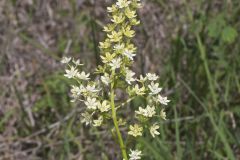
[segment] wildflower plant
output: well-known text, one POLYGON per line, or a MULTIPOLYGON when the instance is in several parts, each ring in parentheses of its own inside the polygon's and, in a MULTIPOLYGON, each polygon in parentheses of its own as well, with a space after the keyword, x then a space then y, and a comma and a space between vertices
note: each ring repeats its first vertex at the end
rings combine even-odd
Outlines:
POLYGON ((137 19, 136 10, 142 6, 139 0, 119 0, 110 7, 106 7, 112 21, 103 28, 107 35, 104 41, 99 43, 101 54, 102 65, 98 66, 93 74, 82 71, 82 65, 79 60, 76 60, 72 58, 64 57, 61 62, 67 64, 65 76, 76 81, 71 87, 72 101, 80 101, 86 106, 82 114, 81 112, 81 122, 94 127, 108 126, 112 131, 117 140, 122 153, 122 158, 125 160, 136 160, 141 159, 142 151, 137 150, 127 149, 126 142, 124 141, 124 137, 129 136, 133 138, 143 136, 143 134, 149 134, 154 138, 160 134, 159 129, 160 127, 157 122, 159 117, 166 121, 166 115, 164 107, 169 101, 167 98, 160 95, 162 89, 157 82, 160 77, 153 73, 147 73, 146 76, 140 75, 137 79, 135 72, 131 70, 137 48, 135 46, 132 42, 132 39, 135 35, 134 26, 139 25, 140 21, 137 19), (137 97, 141 97, 145 99, 147 103, 146 105, 140 106, 133 112, 135 116, 130 120, 126 118, 126 115, 120 114, 120 110, 125 110, 129 103, 137 97), (121 101, 116 101, 116 89, 126 92, 127 98, 121 101), (125 133, 121 131, 122 127, 129 130, 125 133))

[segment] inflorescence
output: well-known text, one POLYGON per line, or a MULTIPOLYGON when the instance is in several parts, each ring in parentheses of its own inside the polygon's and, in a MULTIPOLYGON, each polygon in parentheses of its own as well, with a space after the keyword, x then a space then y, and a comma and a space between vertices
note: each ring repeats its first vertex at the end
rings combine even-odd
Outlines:
POLYGON ((133 27, 140 24, 140 22, 137 18, 136 10, 142 6, 139 0, 119 0, 110 7, 106 7, 112 21, 103 28, 107 35, 106 39, 102 42, 99 43, 101 54, 102 65, 97 67, 94 74, 87 73, 81 69, 83 65, 80 61, 72 58, 64 57, 61 62, 68 65, 64 76, 77 81, 71 87, 72 102, 81 101, 85 106, 84 112, 81 115, 81 122, 96 127, 100 127, 104 125, 111 127, 114 126, 114 134, 117 135, 119 144, 122 152, 123 159, 137 160, 142 158, 142 152, 138 150, 130 150, 130 152, 127 156, 126 144, 123 139, 119 127, 124 128, 128 128, 127 134, 133 138, 144 135, 144 133, 149 134, 154 138, 160 134, 159 130, 160 126, 157 122, 160 116, 164 120, 166 120, 166 114, 164 108, 169 102, 168 99, 160 94, 162 90, 158 82, 159 76, 154 73, 147 73, 145 76, 141 75, 137 79, 135 72, 131 69, 136 53, 137 47, 132 43, 132 39, 135 35, 133 27), (118 114, 118 111, 127 107, 130 102, 137 97, 141 97, 145 99, 146 105, 139 106, 134 112, 134 119, 131 119, 131 123, 122 115, 118 114), (116 89, 124 90, 128 98, 123 100, 122 102, 116 102, 116 89))

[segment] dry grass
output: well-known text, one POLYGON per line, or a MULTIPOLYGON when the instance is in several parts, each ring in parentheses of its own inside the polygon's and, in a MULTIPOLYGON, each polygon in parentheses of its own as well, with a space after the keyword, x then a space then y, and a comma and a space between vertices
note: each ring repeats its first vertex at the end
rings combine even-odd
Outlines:
MULTIPOLYGON (((61 76, 63 68, 59 61, 62 56, 69 55, 79 58, 86 63, 87 69, 92 70, 99 62, 98 42, 103 39, 102 26, 107 20, 105 7, 112 2, 108 0, 9 0, 0 0, 0 7, 0 154, 0 160, 66 159, 90 160, 94 158, 116 160, 117 149, 108 132, 91 129, 87 129, 79 123, 79 108, 69 102, 68 93, 68 81, 61 76)), ((226 22, 235 28, 239 28, 238 18, 240 5, 238 0, 230 0, 223 3, 217 0, 199 2, 192 0, 187 3, 183 0, 153 0, 144 2, 145 6, 139 12, 142 23, 141 27, 137 29, 138 33, 135 42, 139 48, 135 72, 144 73, 148 70, 159 73, 162 77, 162 84, 168 89, 167 93, 172 96, 172 108, 168 108, 170 121, 163 125, 162 134, 157 142, 152 142, 147 137, 140 142, 145 145, 151 159, 231 159, 232 154, 239 158, 239 136, 240 131, 239 124, 240 87, 239 66, 239 38, 235 39, 233 43, 229 44, 207 37, 206 28, 209 22, 218 14, 226 13, 226 22), (207 50, 205 59, 211 73, 210 81, 205 73, 206 69, 200 56, 202 46, 207 50), (199 45, 196 37, 192 30, 198 33, 203 46, 199 45), (211 84, 213 80, 213 95, 208 89, 211 84), (217 107, 213 105, 214 94, 216 94, 217 107), (223 56, 214 55, 217 51, 222 51, 223 56), (232 68, 227 67, 232 64, 232 68), (157 148, 162 148, 161 152, 157 148)))

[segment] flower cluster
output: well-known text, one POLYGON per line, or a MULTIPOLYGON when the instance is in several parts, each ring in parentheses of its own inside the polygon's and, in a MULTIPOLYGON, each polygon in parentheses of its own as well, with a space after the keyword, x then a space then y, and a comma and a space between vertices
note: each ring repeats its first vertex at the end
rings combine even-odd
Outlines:
MULTIPOLYGON (((79 101, 86 106, 83 113, 81 113, 81 122, 95 127, 99 127, 105 125, 110 126, 114 125, 115 133, 118 138, 123 157, 126 160, 128 159, 124 144, 119 127, 120 126, 129 128, 128 135, 135 137, 142 136, 145 129, 153 138, 160 134, 158 130, 161 127, 155 122, 160 116, 164 121, 166 118, 166 114, 163 106, 167 105, 169 101, 168 98, 159 94, 162 90, 158 82, 159 76, 153 73, 147 73, 146 76, 140 75, 138 79, 135 72, 131 69, 137 49, 132 42, 132 38, 136 35, 133 27, 141 23, 137 18, 136 10, 141 7, 140 0, 119 0, 114 4, 107 8, 111 19, 111 22, 104 27, 103 30, 107 35, 105 40, 99 43, 101 54, 102 65, 98 66, 94 74, 87 73, 82 70, 82 65, 79 60, 76 60, 72 58, 64 57, 61 62, 67 65, 66 73, 63 75, 68 78, 76 81, 71 87, 72 101, 79 101), (120 117, 117 113, 118 110, 126 106, 125 102, 129 102, 139 96, 145 99, 147 103, 145 106, 140 106, 134 111, 135 117, 133 124, 123 123, 123 117, 120 117), (117 109, 115 106, 116 89, 124 90, 128 96, 128 99, 123 101, 117 109)), ((137 150, 131 150, 131 153, 129 154, 130 160, 137 160, 141 158, 142 152, 137 150)))
POLYGON ((128 92, 130 97, 141 96, 145 99, 146 99, 147 105, 145 106, 139 106, 138 110, 135 111, 137 121, 139 122, 134 124, 135 125, 130 125, 128 134, 134 136, 134 137, 141 136, 142 136, 143 128, 141 127, 146 127, 146 126, 153 138, 155 138, 155 136, 161 134, 157 131, 160 127, 156 122, 156 117, 160 117, 164 120, 166 120, 166 114, 164 109, 164 105, 166 105, 171 101, 165 97, 159 94, 162 90, 162 89, 157 82, 159 78, 156 74, 152 73, 147 73, 145 77, 141 76, 140 77, 140 78, 136 80, 134 85, 129 85, 128 88, 128 92))

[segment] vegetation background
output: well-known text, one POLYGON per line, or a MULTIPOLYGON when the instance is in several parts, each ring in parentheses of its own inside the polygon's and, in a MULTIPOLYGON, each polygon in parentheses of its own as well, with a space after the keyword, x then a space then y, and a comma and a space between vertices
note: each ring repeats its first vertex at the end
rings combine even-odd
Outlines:
MULTIPOLYGON (((94 159, 105 160, 120 160, 117 146, 108 131, 85 127, 80 122, 79 117, 81 110, 81 106, 70 103, 69 92, 69 81, 63 77, 64 67, 59 63, 62 56, 72 56, 79 59, 86 64, 86 70, 92 71, 99 62, 98 42, 104 39, 102 27, 108 21, 106 7, 114 1, 111 0, 0 0, 0 160, 90 160, 94 159)), ((139 140, 140 146, 144 146, 144 160, 184 160, 188 159, 207 160, 234 160, 240 159, 240 40, 239 36, 240 28, 240 0, 143 0, 144 7, 138 13, 142 23, 137 29, 135 44, 139 47, 134 70, 141 75, 148 71, 160 74, 161 84, 165 89, 164 93, 169 96, 171 102, 167 109, 168 120, 161 124, 161 135, 156 139, 146 136, 139 140)), ((139 102, 135 101, 132 105, 133 108, 139 102)))

